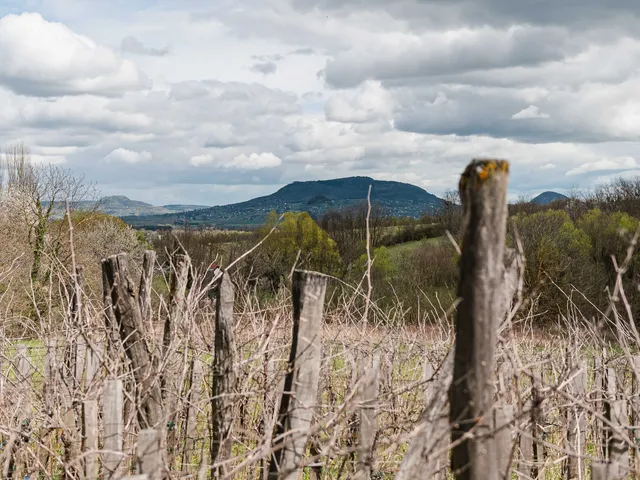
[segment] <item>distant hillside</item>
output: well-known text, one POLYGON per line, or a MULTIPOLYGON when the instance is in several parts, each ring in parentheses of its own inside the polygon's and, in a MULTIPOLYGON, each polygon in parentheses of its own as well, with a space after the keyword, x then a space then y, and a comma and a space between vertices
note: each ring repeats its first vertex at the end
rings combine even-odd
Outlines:
MULTIPOLYGON (((206 206, 192 205, 174 205, 156 206, 140 201, 132 200, 125 196, 111 196, 103 197, 96 202, 92 201, 84 201, 77 204, 76 208, 82 210, 89 210, 95 208, 100 211, 108 214, 120 217, 146 215, 158 215, 176 213, 195 210, 202 208, 207 208, 206 206)), ((56 205, 56 209, 62 214, 64 210, 64 204, 56 205)))
POLYGON ((294 182, 267 196, 256 198, 242 203, 208 208, 176 214, 154 215, 131 217, 126 217, 125 221, 135 226, 177 225, 186 222, 190 224, 213 225, 221 227, 236 227, 262 224, 270 211, 306 211, 313 215, 320 215, 329 210, 343 208, 366 200, 369 186, 372 185, 372 202, 385 207, 392 215, 418 217, 425 212, 433 212, 442 204, 442 200, 419 187, 405 183, 373 180, 367 177, 349 177, 345 178, 323 181, 294 182))
POLYGON ((531 202, 536 204, 543 205, 551 203, 555 201, 562 200, 568 200, 568 197, 562 194, 556 192, 550 191, 545 191, 534 198, 531 202))

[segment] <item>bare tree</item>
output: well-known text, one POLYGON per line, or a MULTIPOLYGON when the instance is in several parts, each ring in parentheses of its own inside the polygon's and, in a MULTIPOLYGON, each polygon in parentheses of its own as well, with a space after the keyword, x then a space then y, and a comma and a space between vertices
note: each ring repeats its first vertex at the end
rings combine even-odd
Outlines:
POLYGON ((23 143, 17 143, 6 148, 4 154, 0 156, 0 169, 2 173, 0 177, 3 195, 7 195, 17 202, 29 232, 28 240, 33 252, 33 260, 31 270, 31 278, 35 283, 40 279, 42 259, 45 249, 46 238, 50 221, 55 213, 62 209, 67 201, 72 209, 82 200, 93 199, 95 190, 92 185, 85 183, 84 178, 73 175, 70 170, 51 164, 37 164, 32 161, 30 148, 23 143))

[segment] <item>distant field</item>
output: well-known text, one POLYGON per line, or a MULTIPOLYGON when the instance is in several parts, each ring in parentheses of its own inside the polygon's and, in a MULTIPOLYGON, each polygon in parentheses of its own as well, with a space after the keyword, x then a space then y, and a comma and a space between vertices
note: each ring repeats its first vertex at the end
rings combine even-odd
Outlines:
POLYGON ((430 238, 414 241, 404 243, 388 247, 392 260, 396 262, 406 255, 412 252, 421 246, 425 244, 436 245, 442 242, 448 241, 444 235, 440 237, 430 238))

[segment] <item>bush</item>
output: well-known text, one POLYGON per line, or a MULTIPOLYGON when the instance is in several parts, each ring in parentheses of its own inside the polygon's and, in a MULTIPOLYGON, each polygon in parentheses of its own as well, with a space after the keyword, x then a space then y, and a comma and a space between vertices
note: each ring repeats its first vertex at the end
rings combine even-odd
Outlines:
POLYGON ((267 219, 266 225, 257 231, 261 238, 265 238, 277 223, 276 231, 268 237, 264 243, 250 259, 250 268, 253 275, 266 280, 269 287, 275 291, 289 274, 292 268, 306 269, 313 270, 329 274, 335 274, 340 266, 340 257, 336 244, 329 236, 306 212, 298 213, 287 212, 279 224, 277 212, 271 212, 267 219))
MULTIPOLYGON (((513 222, 523 246, 526 262, 524 281, 525 287, 529 292, 538 292, 540 296, 540 307, 554 318, 555 314, 566 310, 566 298, 563 294, 571 294, 576 290, 590 297, 596 284, 592 281, 596 267, 590 258, 591 244, 589 237, 585 232, 577 228, 565 211, 557 210, 548 210, 531 214, 519 214, 513 217, 513 222)), ((511 246, 515 246, 515 232, 511 229, 508 240, 511 246)))

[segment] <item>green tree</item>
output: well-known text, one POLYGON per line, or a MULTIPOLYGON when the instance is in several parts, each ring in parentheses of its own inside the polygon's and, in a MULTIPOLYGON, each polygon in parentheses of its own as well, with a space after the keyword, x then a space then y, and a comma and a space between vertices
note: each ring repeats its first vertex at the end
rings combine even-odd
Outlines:
MULTIPOLYGON (((548 210, 531 214, 522 213, 514 216, 513 221, 523 247, 526 260, 525 285, 530 291, 539 291, 540 307, 553 315, 566 310, 566 295, 577 289, 588 297, 596 286, 591 280, 594 265, 590 257, 591 243, 588 235, 574 224, 567 213, 561 210, 548 210)), ((509 242, 514 245, 514 232, 510 231, 509 242)))
MULTIPOLYGON (((614 257, 620 266, 625 259, 633 234, 637 229, 639 223, 637 219, 624 212, 608 212, 597 209, 593 209, 586 212, 575 224, 589 237, 591 245, 591 259, 597 266, 596 274, 591 276, 593 281, 599 281, 599 295, 596 302, 603 308, 608 301, 605 291, 605 286, 613 287, 616 280, 617 273, 613 259, 614 257)), ((640 254, 635 252, 622 280, 627 299, 631 304, 635 313, 640 310, 640 293, 634 285, 640 268, 640 254)))
POLYGON ((592 261, 602 263, 610 275, 616 273, 613 267, 612 256, 621 262, 625 256, 633 234, 638 227, 638 220, 623 212, 608 213, 596 208, 588 211, 577 221, 577 226, 590 238, 592 261))
MULTIPOLYGON (((384 283, 388 283, 393 277, 397 270, 389 251, 386 247, 382 246, 374 249, 372 253, 372 262, 371 273, 374 284, 380 285, 384 283)), ((367 270, 368 260, 366 253, 359 257, 354 266, 353 272, 357 277, 353 280, 358 280, 364 276, 367 270)))
POLYGON ((276 225, 276 231, 268 237, 255 256, 253 263, 254 272, 267 279, 272 288, 277 288, 293 267, 318 271, 323 273, 334 274, 340 265, 340 258, 336 244, 325 231, 321 229, 308 213, 304 212, 298 213, 288 212, 284 214, 282 220, 278 223, 279 216, 273 211, 268 215, 265 225, 257 231, 261 237, 266 236, 276 225))

